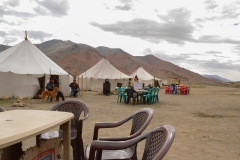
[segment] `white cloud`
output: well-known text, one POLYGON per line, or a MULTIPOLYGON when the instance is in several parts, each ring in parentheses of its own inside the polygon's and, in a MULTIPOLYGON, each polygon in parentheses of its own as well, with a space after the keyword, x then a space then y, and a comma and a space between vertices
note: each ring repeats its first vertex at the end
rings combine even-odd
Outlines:
POLYGON ((157 55, 164 59, 196 72, 209 74, 213 73, 234 80, 240 80, 239 62, 240 58, 240 36, 239 31, 240 25, 233 25, 240 22, 240 0, 214 0, 201 1, 183 0, 182 1, 170 0, 164 2, 157 0, 93 0, 81 1, 59 0, 39 0, 35 1, 15 0, 5 0, 0 2, 0 23, 1 27, 0 36, 0 44, 6 44, 13 45, 23 40, 25 30, 31 31, 28 33, 30 40, 34 43, 40 43, 47 40, 53 39, 71 40, 78 43, 84 43, 94 47, 101 46, 105 46, 113 48, 120 48, 133 55, 142 55, 150 53, 157 55))
POLYGON ((69 9, 69 4, 68 0, 49 0, 51 1, 47 0, 36 0, 35 2, 39 5, 36 9, 35 7, 34 9, 38 14, 46 16, 48 13, 48 15, 57 16, 61 16, 59 17, 67 15, 67 13, 69 9))
POLYGON ((4 4, 9 6, 12 7, 16 7, 20 4, 20 0, 4 0, 3 2, 4 4))

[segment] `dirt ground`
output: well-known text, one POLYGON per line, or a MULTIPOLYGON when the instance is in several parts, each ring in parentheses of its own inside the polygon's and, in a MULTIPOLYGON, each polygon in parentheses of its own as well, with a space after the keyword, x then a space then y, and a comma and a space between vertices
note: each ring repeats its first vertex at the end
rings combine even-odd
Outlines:
MULTIPOLYGON (((188 160, 197 159, 201 160, 206 159, 213 160, 217 159, 230 160, 240 159, 240 107, 239 103, 240 99, 240 88, 235 88, 204 86, 196 86, 191 88, 189 95, 172 95, 164 94, 164 90, 162 89, 159 94, 159 98, 160 102, 152 105, 134 105, 121 103, 117 103, 117 95, 105 96, 97 94, 97 92, 84 92, 84 95, 74 99, 79 99, 86 103, 90 111, 90 116, 84 123, 83 135, 84 145, 91 143, 93 134, 94 122, 111 122, 121 120, 132 113, 142 108, 148 107, 154 109, 154 116, 152 121, 146 131, 160 125, 169 124, 173 125, 176 130, 176 134, 174 142, 169 151, 164 158, 166 160, 188 160)), ((22 109, 29 109, 48 110, 57 103, 48 102, 42 103, 41 100, 27 100, 27 107, 12 107, 11 105, 13 101, 0 100, 0 106, 7 110, 22 109)), ((131 122, 130 122, 125 125, 114 129, 101 129, 99 137, 116 137, 129 135, 131 122)), ((26 149, 34 145, 35 139, 29 139, 31 140, 24 141, 23 148, 26 149)), ((138 158, 141 159, 145 142, 141 142, 138 146, 138 158)))

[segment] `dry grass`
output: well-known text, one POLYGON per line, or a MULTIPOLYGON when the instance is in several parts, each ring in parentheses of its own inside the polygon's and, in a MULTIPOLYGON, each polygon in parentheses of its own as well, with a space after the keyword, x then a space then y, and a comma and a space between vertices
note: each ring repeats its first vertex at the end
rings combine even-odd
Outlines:
MULTIPOLYGON (((240 140, 240 111, 239 100, 240 94, 233 94, 235 93, 239 93, 239 88, 216 87, 206 86, 204 87, 191 87, 191 95, 166 95, 162 89, 159 95, 160 102, 152 105, 128 105, 121 103, 117 103, 117 95, 104 96, 95 92, 85 92, 84 96, 77 98, 85 102, 89 108, 90 112, 90 117, 84 122, 83 137, 84 143, 85 145, 91 143, 93 134, 94 122, 111 122, 120 120, 132 113, 142 108, 149 107, 154 109, 154 117, 147 130, 151 129, 157 126, 165 124, 170 124, 174 126, 176 130, 176 136, 172 146, 164 159, 168 160, 185 159, 183 160, 201 159, 240 159, 240 152, 239 148, 240 140)), ((28 100, 28 106, 24 108, 11 107, 9 101, 0 101, 0 105, 7 110, 20 109, 40 109, 49 110, 55 103, 46 102, 42 104, 41 100, 28 100)), ((99 137, 116 137, 129 135, 131 122, 130 122, 125 125, 114 129, 100 129, 99 137)), ((140 143, 138 147, 139 160, 144 149, 144 143, 140 143)), ((24 142, 24 149, 34 144, 34 139, 24 142)))

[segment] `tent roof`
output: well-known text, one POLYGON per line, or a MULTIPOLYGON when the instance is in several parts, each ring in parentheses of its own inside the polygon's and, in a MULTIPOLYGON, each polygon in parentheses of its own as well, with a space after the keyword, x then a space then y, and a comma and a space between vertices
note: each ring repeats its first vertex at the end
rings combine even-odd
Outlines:
POLYGON ((80 75, 81 76, 83 76, 85 78, 105 79, 125 79, 129 78, 129 76, 121 72, 112 65, 106 58, 102 58, 99 62, 85 72, 80 75))
POLYGON ((12 72, 18 74, 50 74, 50 70, 51 70, 51 74, 58 75, 67 75, 69 74, 65 71, 49 58, 34 45, 28 40, 23 40, 23 41, 16 45, 0 53, 0 72, 12 72))
MULTIPOLYGON (((138 79, 140 80, 144 80, 148 81, 149 80, 153 80, 154 78, 154 76, 153 76, 150 74, 140 66, 140 67, 131 74, 128 76, 133 77, 135 77, 137 74, 138 79)), ((155 77, 156 81, 157 80, 161 80, 160 79, 155 77)))

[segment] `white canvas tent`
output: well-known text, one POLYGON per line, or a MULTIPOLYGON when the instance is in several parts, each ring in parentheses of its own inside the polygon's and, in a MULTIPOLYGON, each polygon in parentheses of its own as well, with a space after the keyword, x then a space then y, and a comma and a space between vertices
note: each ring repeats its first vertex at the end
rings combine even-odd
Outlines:
POLYGON ((14 46, 0 53, 0 97, 7 96, 11 97, 12 96, 18 96, 21 98, 29 97, 33 97, 40 88, 38 78, 45 76, 45 86, 49 79, 49 75, 59 75, 59 87, 61 91, 62 91, 64 95, 69 95, 70 91, 69 84, 71 79, 70 75, 55 63, 43 53, 34 45, 26 38, 25 40, 14 46))
POLYGON ((128 76, 125 74, 116 69, 106 58, 102 58, 99 62, 85 72, 80 75, 79 77, 80 79, 83 75, 83 85, 84 89, 89 90, 98 91, 102 91, 103 89, 103 84, 108 77, 110 84, 111 82, 111 91, 115 90, 116 86, 117 88, 117 83, 122 83, 122 87, 126 87, 128 86, 129 76, 128 76))
POLYGON ((154 78, 156 80, 160 80, 160 81, 162 80, 153 76, 145 70, 140 66, 140 67, 131 74, 129 75, 132 79, 133 78, 137 75, 138 78, 140 83, 144 83, 145 85, 146 86, 150 84, 154 84, 153 83, 154 78))

